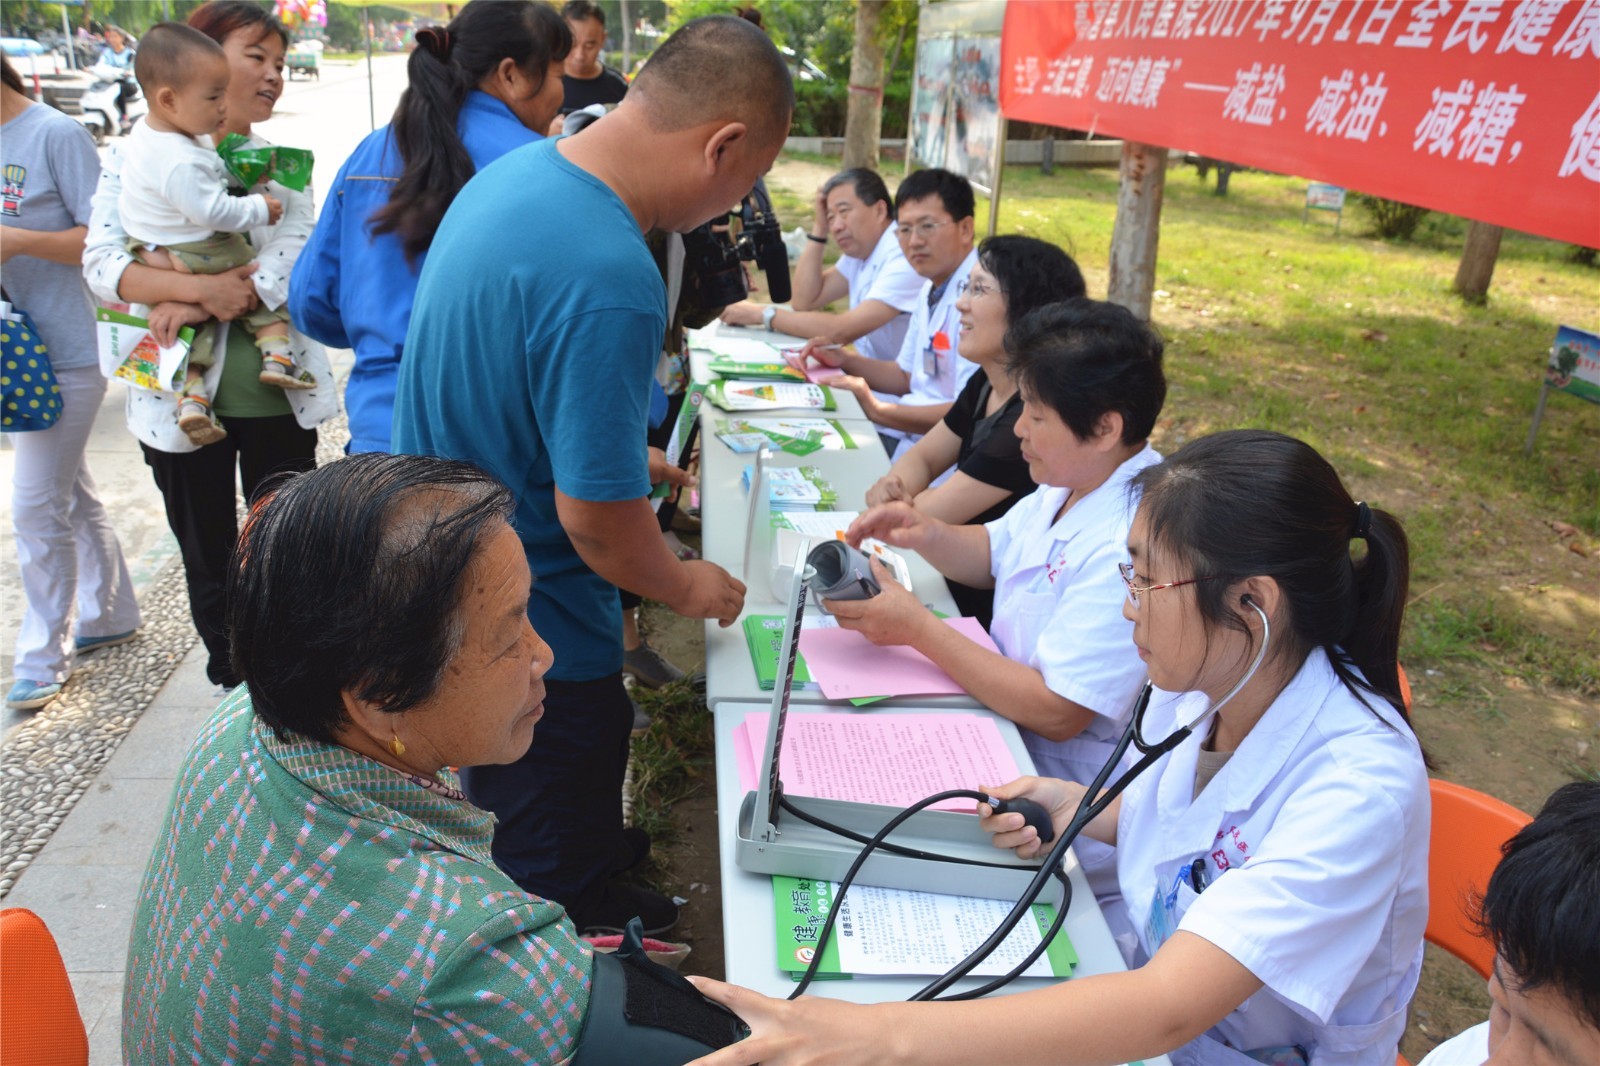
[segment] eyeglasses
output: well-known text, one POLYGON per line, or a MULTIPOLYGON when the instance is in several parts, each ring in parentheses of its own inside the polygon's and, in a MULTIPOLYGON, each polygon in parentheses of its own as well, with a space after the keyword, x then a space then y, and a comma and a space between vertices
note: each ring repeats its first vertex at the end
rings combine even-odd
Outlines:
POLYGON ((1126 586, 1129 598, 1134 607, 1138 608, 1140 594, 1211 580, 1216 576, 1198 577, 1177 581, 1144 586, 1136 586, 1132 579, 1135 573, 1133 564, 1125 562, 1118 564, 1119 571, 1126 586))
POLYGON ((1000 292, 999 288, 979 281, 968 281, 963 293, 973 299, 979 299, 1000 292))
POLYGON ((938 229, 944 226, 955 224, 950 220, 938 222, 925 220, 913 225, 897 225, 896 230, 898 237, 902 240, 909 240, 913 235, 924 240, 931 238, 938 229))

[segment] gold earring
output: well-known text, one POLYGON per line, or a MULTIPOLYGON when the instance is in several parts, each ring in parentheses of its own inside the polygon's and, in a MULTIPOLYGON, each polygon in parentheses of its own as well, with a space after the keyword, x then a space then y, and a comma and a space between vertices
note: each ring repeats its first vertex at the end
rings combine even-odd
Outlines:
POLYGON ((393 755, 398 758, 403 756, 406 752, 406 748, 395 733, 389 745, 389 748, 393 755))

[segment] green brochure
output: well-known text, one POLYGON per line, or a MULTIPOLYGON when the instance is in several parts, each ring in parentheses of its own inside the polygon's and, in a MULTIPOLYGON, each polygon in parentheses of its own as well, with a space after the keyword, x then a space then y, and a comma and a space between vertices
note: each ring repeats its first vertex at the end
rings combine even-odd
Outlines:
MULTIPOLYGON (((829 912, 837 906, 839 913, 824 952, 817 976, 838 978, 856 975, 939 975, 962 960, 988 936, 1013 905, 1007 901, 854 885, 841 902, 835 882, 778 875, 773 878, 778 969, 797 975, 807 970, 829 912)), ((973 976, 997 976, 1008 972, 1034 948, 1055 920, 1055 907, 1036 903, 1031 909, 1032 926, 1025 920, 972 972, 973 976)), ((1069 977, 1079 959, 1063 928, 1027 972, 1027 976, 1069 977)))

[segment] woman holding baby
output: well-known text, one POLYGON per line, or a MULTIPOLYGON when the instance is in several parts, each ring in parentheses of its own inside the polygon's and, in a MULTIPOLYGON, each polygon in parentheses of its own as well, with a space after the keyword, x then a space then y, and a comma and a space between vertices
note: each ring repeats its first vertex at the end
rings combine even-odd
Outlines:
MULTIPOLYGON (((200 448, 179 425, 180 394, 129 389, 126 415, 164 499, 167 517, 184 559, 192 617, 209 653, 208 678, 226 688, 238 684, 223 625, 224 575, 237 538, 235 471, 249 500, 272 473, 314 468, 318 425, 338 412, 334 382, 323 348, 290 327, 287 354, 317 382, 313 389, 288 390, 261 380, 263 361, 250 330, 223 328, 205 376, 212 412, 225 437, 200 448)), ((144 305, 157 340, 168 343, 180 328, 215 318, 226 324, 262 307, 274 311, 285 304, 291 270, 314 225, 312 190, 297 191, 272 180, 251 190, 282 203, 281 218, 251 228, 246 235, 255 250, 255 261, 218 274, 186 273, 142 263, 129 249, 129 235, 117 207, 122 190, 122 157, 113 149, 95 194, 83 269, 92 291, 105 302, 144 305)), ((251 127, 269 118, 282 91, 287 32, 267 11, 243 0, 214 0, 195 10, 187 22, 223 47, 229 74, 218 138, 237 132, 253 147, 268 147, 251 127)))

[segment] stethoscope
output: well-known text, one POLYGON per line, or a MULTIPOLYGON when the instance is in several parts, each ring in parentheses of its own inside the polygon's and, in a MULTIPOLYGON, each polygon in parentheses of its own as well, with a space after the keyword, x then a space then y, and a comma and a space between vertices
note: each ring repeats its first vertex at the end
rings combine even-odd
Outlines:
MULTIPOLYGON (((1071 886, 1062 869, 1066 851, 1089 822, 1103 813, 1139 775, 1182 743, 1229 702, 1252 680, 1268 654, 1271 632, 1267 613, 1246 595, 1242 601, 1259 615, 1263 630, 1260 646, 1246 674, 1219 700, 1208 705, 1200 714, 1154 743, 1145 739, 1142 723, 1155 689, 1147 680, 1136 701, 1133 714, 1110 756, 1087 788, 1065 830, 1058 837, 1019 900, 992 933, 962 961, 911 996, 908 1001, 953 1001, 979 998, 1006 985, 1029 968, 1048 947, 1064 923, 1071 902, 1071 886), (985 960, 1007 938, 1031 908, 1053 875, 1064 885, 1064 896, 1053 923, 1026 957, 1005 974, 977 988, 947 996, 939 995, 985 960), (1106 781, 1132 744, 1142 757, 1108 787, 1106 781)), ((922 799, 899 813, 865 844, 843 878, 828 917, 813 948, 813 959, 788 999, 797 998, 814 978, 840 908, 836 906, 868 857, 875 849, 906 851, 884 843, 893 830, 918 811, 952 798, 970 798, 999 809, 1000 801, 971 790, 952 790, 922 799)), ((1041 841, 1050 841, 1048 822, 1041 832, 1041 841)), ((921 858, 942 858, 913 851, 921 858)), ((844 835, 863 840, 860 836, 845 831, 844 835)))

